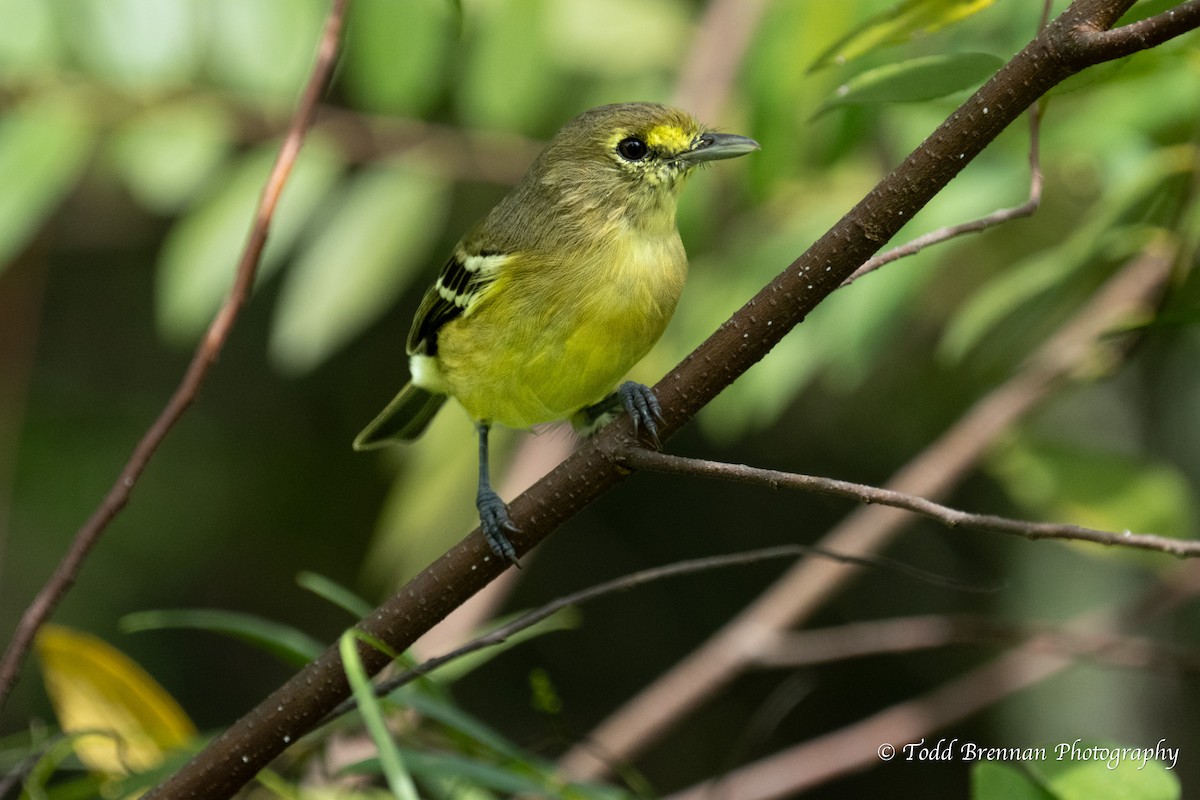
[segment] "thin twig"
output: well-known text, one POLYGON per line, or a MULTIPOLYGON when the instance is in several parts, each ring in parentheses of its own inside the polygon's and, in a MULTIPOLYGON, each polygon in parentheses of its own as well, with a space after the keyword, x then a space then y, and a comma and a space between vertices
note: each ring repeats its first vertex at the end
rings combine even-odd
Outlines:
MULTIPOLYGON (((868 260, 841 284, 842 288, 889 263, 915 254, 924 249, 966 234, 979 232, 1008 222, 1015 219, 1032 216, 1040 206, 1044 183, 1044 178, 1040 163, 1040 125, 1045 106, 1044 99, 1040 99, 1028 108, 1029 132, 1029 144, 1028 159, 1030 170, 1030 186, 1027 200, 1016 206, 998 210, 975 220, 944 227, 924 234, 903 245, 891 249, 868 260)), ((1037 30, 1042 31, 1049 22, 1052 4, 1051 0, 1044 0, 1037 30)))
MULTIPOLYGON (((571 749, 559 763, 572 778, 595 779, 607 773, 610 763, 629 760, 748 667, 748 656, 761 641, 800 624, 826 600, 858 574, 857 570, 804 558, 708 640, 601 723, 590 735, 588 743, 571 749)), ((1050 394, 1067 377, 1088 361, 1099 341, 1118 324, 1152 306, 1169 274, 1177 250, 1157 243, 1109 279, 1092 300, 1030 357, 1017 374, 981 399, 935 441, 892 476, 885 486, 891 490, 931 498, 944 496, 962 480, 993 441, 1050 394)), ((861 555, 879 551, 915 518, 906 512, 882 506, 869 506, 857 509, 821 539, 820 546, 861 555)))
MULTIPOLYGON (((684 560, 663 566, 645 569, 562 596, 527 612, 499 627, 481 635, 445 654, 432 658, 378 684, 375 690, 376 695, 382 697, 449 663, 476 652, 505 643, 510 638, 568 607, 580 605, 603 596, 631 590, 645 584, 679 576, 785 558, 794 559, 803 556, 813 556, 849 565, 887 569, 925 583, 961 591, 980 592, 994 591, 994 587, 983 587, 958 581, 880 556, 859 556, 831 551, 817 546, 790 544, 750 551, 684 560)), ((326 722, 344 714, 356 707, 357 703, 351 698, 341 704, 331 712, 326 722)))
POLYGON ((998 210, 977 219, 937 229, 917 237, 903 245, 888 250, 868 260, 841 284, 842 289, 860 278, 892 262, 915 254, 924 249, 967 234, 980 232, 1016 219, 1032 216, 1040 206, 1043 191, 1044 179, 1040 164, 1040 122, 1044 107, 1039 102, 1030 107, 1028 111, 1030 144, 1028 157, 1030 168, 1030 186, 1027 200, 1019 205, 998 210))
POLYGON ((1109 546, 1117 546, 1154 551, 1187 558, 1200 556, 1200 540, 1183 540, 1152 534, 1107 532, 1074 525, 1025 521, 992 515, 964 512, 912 494, 840 480, 673 455, 632 446, 616 455, 622 462, 631 468, 701 477, 719 478, 769 487, 798 489, 860 502, 900 508, 936 520, 951 528, 966 528, 989 532, 1020 536, 1031 540, 1048 539, 1089 542, 1109 546))
POLYGON ((157 418, 134 448, 133 453, 99 506, 76 534, 69 548, 51 576, 22 616, 0 664, 0 708, 4 704, 19 676, 22 664, 37 632, 72 586, 87 556, 112 521, 128 502, 133 489, 156 450, 196 397, 212 365, 217 359, 244 304, 249 297, 275 209, 335 63, 347 0, 334 0, 319 43, 315 65, 261 196, 249 237, 240 259, 230 295, 215 316, 193 357, 179 385, 157 418))

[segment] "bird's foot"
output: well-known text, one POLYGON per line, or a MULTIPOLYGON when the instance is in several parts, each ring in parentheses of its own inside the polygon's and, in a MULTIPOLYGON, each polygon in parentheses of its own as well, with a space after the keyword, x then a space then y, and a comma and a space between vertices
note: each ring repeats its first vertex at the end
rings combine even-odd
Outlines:
POLYGON ((661 449, 658 434, 658 424, 663 418, 660 404, 651 388, 628 380, 617 388, 617 396, 631 418, 635 436, 641 428, 645 430, 656 449, 661 449))
POLYGON ((503 500, 492 489, 481 489, 477 495, 476 503, 480 516, 481 529, 492 552, 503 560, 519 567, 516 551, 505 532, 516 533, 521 530, 509 519, 507 507, 503 500))

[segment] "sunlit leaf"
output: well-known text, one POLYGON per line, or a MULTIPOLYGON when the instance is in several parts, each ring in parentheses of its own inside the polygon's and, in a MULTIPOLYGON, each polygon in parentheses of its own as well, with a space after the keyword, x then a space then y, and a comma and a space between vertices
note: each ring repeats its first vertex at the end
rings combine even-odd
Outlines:
POLYGON ((168 751, 186 745, 196 734, 195 727, 182 709, 167 692, 133 661, 96 637, 52 624, 43 628, 35 642, 48 694, 62 728, 69 732, 96 732, 75 740, 75 752, 89 768, 110 775, 121 775, 129 771, 142 771, 157 765, 168 751))
POLYGON ((127 632, 139 632, 164 629, 196 629, 227 636, 246 642, 275 656, 289 665, 300 666, 316 658, 325 650, 325 645, 303 632, 293 627, 248 614, 216 609, 178 609, 139 612, 127 615, 121 619, 121 629, 127 632))
POLYGON ((1153 744, 1149 749, 1152 753, 1144 754, 1146 748, 1129 745, 1085 741, 1071 744, 1061 759, 1053 757, 1027 764, 1043 780, 1056 800, 1123 800, 1130 797, 1139 800, 1177 800, 1182 796, 1180 783, 1174 771, 1155 757, 1153 744))
MULTIPOLYGON (((253 222, 254 211, 278 148, 270 145, 244 157, 214 192, 182 218, 167 236, 159 259, 156 312, 162 334, 177 342, 190 342, 203 330, 231 288, 238 260, 253 222)), ((312 211, 321 203, 343 167, 338 150, 312 135, 298 158, 278 205, 260 267, 259 281, 270 275, 308 223, 312 211)))
POLYGON ((941 341, 940 352, 945 356, 956 361, 964 358, 971 349, 977 346, 996 325, 1033 298, 1046 292, 1086 266, 1092 256, 1092 243, 1077 239, 1061 246, 1040 252, 1023 261, 1015 263, 962 304, 959 311, 951 320, 941 341))
MULTIPOLYGON (((756 178, 760 188, 785 182, 799 172, 807 171, 806 182, 820 174, 812 169, 813 159, 827 162, 830 145, 841 151, 852 150, 864 131, 860 125, 855 131, 845 126, 851 115, 839 115, 823 125, 804 125, 804 136, 797 136, 797 108, 809 113, 836 87, 831 74, 813 76, 805 73, 813 53, 828 43, 831 31, 839 31, 857 21, 857 6, 845 3, 826 3, 789 2, 767 4, 752 47, 741 70, 744 98, 751 124, 743 132, 752 134, 771 155, 770 159, 746 159, 745 168, 756 178)), ((696 188, 690 185, 684 195, 685 204, 696 188)))
POLYGON ((940 353, 952 359, 960 359, 981 343, 1000 323, 1037 297, 1081 274, 1090 266, 1108 264, 1127 258, 1141 250, 1158 232, 1142 221, 1147 208, 1162 201, 1166 183, 1191 170, 1190 156, 1171 150, 1162 150, 1153 158, 1144 160, 1129 178, 1114 185, 1084 225, 1078 227, 1059 244, 1047 247, 1014 264, 986 284, 964 303, 950 321, 939 345, 940 353))
POLYGON ((60 59, 62 47, 55 27, 52 9, 48 4, 34 0, 0 0, 0 19, 5 21, 0 27, 0 69, 9 76, 46 69, 60 59))
POLYGON ((216 174, 232 147, 233 123, 222 106, 197 100, 156 107, 133 119, 114 134, 111 144, 113 161, 132 192, 146 207, 159 212, 172 212, 187 202, 216 174))
POLYGON ((203 41, 197 21, 195 0, 176 0, 170 3, 159 0, 76 0, 70 4, 70 12, 58 16, 76 55, 91 69, 116 84, 138 89, 159 88, 182 84, 191 79, 199 67, 203 41))
POLYGON ((465 119, 475 126, 526 131, 552 107, 557 91, 563 86, 549 60, 543 27, 546 16, 547 0, 491 0, 483 4, 476 4, 466 18, 466 59, 462 65, 463 83, 456 99, 465 119))
POLYGON ((617 76, 627 80, 641 76, 651 70, 672 68, 682 62, 691 33, 690 8, 671 0, 608 0, 600 4, 587 0, 560 0, 547 6, 546 39, 549 52, 562 67, 600 75, 617 76), (637 19, 637 25, 628 24, 631 19, 637 19), (621 58, 612 57, 618 51, 621 58))
POLYGON ((49 214, 56 208, 78 179, 90 150, 93 134, 82 113, 72 105, 52 98, 15 107, 0 118, 0 170, 4 183, 0 196, 0 273, 4 270, 13 256, 23 248, 49 214))
POLYGON ((970 796, 971 800, 1056 800, 1055 796, 1038 786, 1028 773, 1007 764, 986 761, 977 763, 971 769, 971 787, 970 796))
POLYGON ((886 65, 859 74, 848 81, 819 107, 814 117, 838 106, 892 102, 916 102, 934 99, 975 86, 996 72, 1004 63, 1001 58, 983 53, 961 53, 957 54, 924 57, 886 65))
POLYGON ((403 3, 392 0, 357 0, 351 6, 343 59, 342 85, 355 103, 367 110, 412 113, 423 111, 439 98, 445 82, 444 58, 460 21, 453 6, 443 0, 412 0, 403 3))
POLYGON ((328 3, 320 0, 206 0, 203 4, 211 30, 207 70, 224 84, 268 99, 291 102, 299 92, 311 66, 317 41, 328 3))
POLYGON ((816 70, 834 63, 845 63, 881 46, 901 43, 919 36, 927 35, 984 10, 993 4, 996 0, 905 0, 895 6, 861 23, 857 28, 833 43, 814 60, 809 70, 816 70))
POLYGON ((286 276, 272 332, 271 352, 276 364, 289 373, 305 372, 315 367, 390 308, 396 297, 414 275, 430 275, 431 246, 442 230, 449 193, 447 182, 397 166, 367 171, 357 177, 337 203, 337 211, 296 260, 286 276))

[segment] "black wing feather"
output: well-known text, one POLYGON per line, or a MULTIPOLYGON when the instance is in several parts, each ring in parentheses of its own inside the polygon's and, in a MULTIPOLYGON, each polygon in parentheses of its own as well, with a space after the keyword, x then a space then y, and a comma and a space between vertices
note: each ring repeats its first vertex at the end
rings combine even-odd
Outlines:
MULTIPOLYGON (((480 262, 475 262, 474 268, 468 267, 469 257, 459 248, 449 259, 435 282, 425 294, 415 316, 407 341, 407 350, 409 354, 435 355, 437 351, 437 333, 445 324, 462 315, 469 309, 473 301, 494 279, 494 269, 479 269, 480 262)), ((484 252, 478 255, 485 258, 499 254, 484 252)))

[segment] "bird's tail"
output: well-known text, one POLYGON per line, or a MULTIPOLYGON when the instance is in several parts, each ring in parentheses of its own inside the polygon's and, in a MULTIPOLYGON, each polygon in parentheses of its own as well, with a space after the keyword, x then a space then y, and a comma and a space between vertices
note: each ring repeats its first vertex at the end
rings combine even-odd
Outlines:
POLYGON ((422 434, 446 399, 445 395, 432 393, 409 382, 370 424, 357 436, 353 443, 354 449, 359 451, 375 449, 399 442, 414 440, 422 434))

